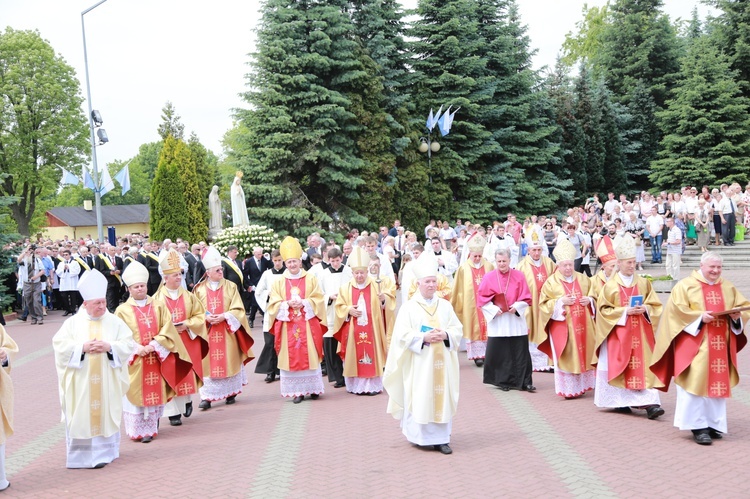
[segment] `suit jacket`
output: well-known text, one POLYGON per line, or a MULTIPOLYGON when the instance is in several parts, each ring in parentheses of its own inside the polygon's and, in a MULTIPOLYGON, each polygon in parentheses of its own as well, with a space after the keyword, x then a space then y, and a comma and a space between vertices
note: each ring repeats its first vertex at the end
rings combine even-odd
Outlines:
POLYGON ((187 289, 192 291, 193 287, 198 283, 205 273, 205 267, 202 262, 195 257, 192 253, 186 251, 183 256, 188 264, 188 271, 185 277, 187 289))
POLYGON ((259 268, 254 257, 250 257, 244 261, 244 272, 245 280, 244 284, 246 289, 251 286, 257 286, 263 273, 266 270, 272 267, 272 262, 261 256, 259 268))
POLYGON ((149 284, 158 286, 162 280, 159 270, 158 256, 153 252, 150 254, 142 254, 143 258, 142 264, 146 267, 149 272, 149 284))
POLYGON ((118 287, 122 286, 121 277, 123 270, 123 261, 119 256, 115 256, 115 263, 114 268, 120 271, 120 280, 117 276, 109 274, 111 270, 107 263, 110 261, 108 255, 106 256, 100 256, 96 258, 95 268, 107 278, 108 284, 108 288, 113 286, 118 287))
POLYGON ((234 283, 240 291, 241 295, 247 292, 247 287, 243 283, 244 275, 242 262, 238 260, 233 260, 240 273, 241 274, 237 274, 231 266, 222 258, 222 266, 224 278, 234 283))

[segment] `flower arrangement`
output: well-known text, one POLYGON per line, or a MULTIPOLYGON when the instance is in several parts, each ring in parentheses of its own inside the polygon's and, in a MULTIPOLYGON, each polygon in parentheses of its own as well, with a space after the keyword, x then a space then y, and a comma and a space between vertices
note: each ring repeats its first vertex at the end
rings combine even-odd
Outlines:
POLYGON ((248 225, 226 228, 217 234, 213 241, 213 245, 218 249, 221 254, 226 254, 226 249, 231 245, 237 246, 241 258, 252 253, 254 247, 262 247, 264 252, 268 252, 279 247, 280 243, 280 239, 273 229, 263 225, 248 225))

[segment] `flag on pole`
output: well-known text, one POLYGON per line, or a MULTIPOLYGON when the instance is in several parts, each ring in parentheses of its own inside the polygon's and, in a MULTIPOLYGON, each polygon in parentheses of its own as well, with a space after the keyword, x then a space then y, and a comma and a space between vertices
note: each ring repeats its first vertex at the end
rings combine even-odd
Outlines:
POLYGON ((431 107, 426 123, 426 127, 428 130, 432 130, 432 123, 434 118, 433 115, 433 111, 431 107))
POLYGON ((125 195, 130 189, 129 164, 129 163, 116 174, 114 178, 120 185, 122 189, 121 195, 125 195))
POLYGON ((98 190, 97 189, 95 184, 87 168, 84 165, 83 170, 84 186, 94 191, 98 190))
POLYGON ((448 135, 449 131, 449 126, 448 121, 450 114, 451 106, 450 106, 442 116, 440 116, 437 122, 439 130, 442 136, 448 135))
POLYGON ((72 173, 63 168, 62 171, 63 173, 61 181, 61 185, 77 185, 80 183, 80 179, 72 173))
POLYGON ((104 166, 102 173, 100 193, 100 196, 103 196, 110 191, 114 189, 115 185, 110 175, 108 168, 104 166))

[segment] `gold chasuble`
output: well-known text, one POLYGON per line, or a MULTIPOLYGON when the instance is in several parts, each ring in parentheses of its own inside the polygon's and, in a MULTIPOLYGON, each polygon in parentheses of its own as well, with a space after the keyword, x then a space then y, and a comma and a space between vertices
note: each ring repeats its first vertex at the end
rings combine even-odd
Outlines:
POLYGON ((339 354, 343 361, 344 377, 354 377, 369 378, 381 376, 385 366, 386 356, 386 317, 392 317, 395 307, 395 295, 386 293, 385 309, 381 310, 381 302, 378 295, 378 285, 372 277, 368 276, 363 289, 359 289, 353 279, 341 287, 335 305, 334 337, 339 343, 339 354), (361 298, 367 312, 364 317, 358 318, 349 315, 350 307, 358 307, 361 298))
POLYGON ((225 279, 221 279, 216 290, 211 289, 210 281, 204 281, 194 287, 194 293, 206 310, 212 314, 218 314, 229 313, 240 322, 240 326, 235 332, 231 331, 229 324, 225 321, 215 325, 206 324, 208 341, 208 354, 204 357, 202 366, 203 376, 213 378, 227 378, 238 375, 243 364, 250 362, 254 357, 252 350, 254 341, 250 335, 250 328, 240 294, 235 284, 225 279))
POLYGON ((550 342, 550 335, 554 340, 555 354, 557 358, 557 364, 563 371, 574 374, 579 374, 594 369, 591 365, 591 358, 594 352, 595 337, 596 333, 593 320, 591 307, 580 305, 578 301, 582 296, 589 296, 590 288, 590 279, 583 274, 575 272, 571 283, 566 282, 558 270, 549 276, 540 293, 540 306, 539 319, 543 329, 540 335, 539 350, 553 358, 552 346, 550 342), (574 295, 576 299, 576 304, 564 307, 565 321, 551 320, 558 299, 564 297, 574 295))
POLYGON ((649 368, 655 341, 655 334, 662 312, 662 305, 649 280, 637 275, 633 275, 633 281, 629 287, 624 284, 619 273, 615 274, 605 285, 597 301, 596 336, 595 351, 592 357, 592 365, 597 365, 599 348, 607 341, 608 382, 612 386, 634 390, 640 390, 654 387, 655 377, 649 368), (625 316, 625 325, 618 325, 630 304, 631 296, 642 296, 648 314, 625 316))
POLYGON ((174 325, 183 325, 188 329, 178 333, 190 357, 192 364, 192 372, 178 382, 177 395, 182 396, 193 394, 203 385, 203 360, 209 351, 207 330, 205 319, 205 310, 199 298, 188 292, 180 286, 177 290, 177 298, 173 299, 165 286, 161 286, 154 296, 155 300, 164 304, 169 311, 174 325), (191 331, 194 337, 191 338, 191 331))
POLYGON ((589 295, 597 301, 601 292, 605 285, 608 281, 603 271, 599 270, 595 275, 591 277, 591 289, 589 295))
POLYGON ((152 352, 142 357, 137 355, 132 360, 129 367, 130 375, 130 387, 127 393, 127 398, 133 405, 141 407, 163 405, 176 395, 178 383, 190 373, 192 368, 189 355, 172 322, 172 316, 165 305, 148 296, 144 307, 139 307, 132 297, 117 308, 115 315, 123 320, 131 330, 136 344, 144 346, 154 340, 170 353, 164 360, 160 359, 158 352, 152 352))
POLYGON ((463 325, 463 335, 469 341, 487 341, 487 325, 482 312, 477 306, 477 295, 480 283, 485 274, 493 270, 492 264, 483 258, 479 268, 475 268, 470 259, 461 264, 455 274, 453 291, 450 296, 450 301, 456 314, 463 325))
POLYGON ((10 377, 10 371, 12 363, 11 354, 18 353, 18 348, 15 342, 7 333, 2 325, 0 325, 0 347, 5 349, 8 355, 9 364, 8 367, 0 368, 0 416, 2 419, 2 424, 0 427, 0 445, 4 444, 7 437, 13 435, 13 411, 14 393, 12 381, 10 377))
POLYGON ((535 266, 531 257, 528 255, 517 264, 517 270, 521 271, 524 275, 532 296, 532 305, 525 315, 526 320, 529 331, 529 341, 538 345, 546 334, 544 331, 544 325, 540 324, 539 311, 539 297, 543 286, 549 276, 553 274, 556 268, 556 264, 549 257, 541 256, 542 263, 539 267, 535 266))
MULTIPOLYGON (((740 381, 737 366, 737 353, 748 343, 744 331, 736 335, 730 328, 731 318, 727 315, 714 316, 715 320, 708 323, 701 323, 695 337, 684 330, 701 317, 704 311, 714 312, 750 306, 750 302, 730 283, 722 278, 712 285, 697 271, 693 271, 692 275, 683 279, 674 287, 662 318, 653 355, 651 368, 658 379, 656 388, 667 392, 671 378, 675 377, 675 383, 693 395, 714 398, 731 398, 731 389, 740 381)), ((750 319, 750 311, 742 311, 741 317, 744 326, 750 319)))
POLYGON ((327 329, 327 319, 323 292, 315 276, 303 270, 293 277, 287 269, 283 274, 283 278, 274 282, 271 289, 267 311, 272 325, 271 332, 275 338, 274 344, 278 355, 278 368, 287 371, 301 371, 317 369, 321 363, 323 335, 327 329), (279 314, 283 307, 294 295, 310 304, 294 311, 291 307, 283 308, 289 320, 277 320, 279 314))
POLYGON ((392 336, 395 319, 395 307, 397 291, 397 287, 395 282, 391 277, 380 275, 376 277, 370 273, 369 277, 376 283, 376 290, 378 289, 386 295, 386 308, 381 310, 384 319, 386 339, 385 348, 386 355, 388 350, 392 336), (393 307, 391 310, 388 304, 391 296, 393 299, 393 307))

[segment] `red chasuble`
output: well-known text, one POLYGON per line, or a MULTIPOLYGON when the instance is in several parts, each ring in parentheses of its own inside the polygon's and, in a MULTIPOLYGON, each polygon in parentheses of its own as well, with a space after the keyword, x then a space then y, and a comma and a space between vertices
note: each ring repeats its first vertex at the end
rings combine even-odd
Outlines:
MULTIPOLYGON (((290 306, 289 311, 290 320, 286 324, 287 346, 290 371, 302 371, 312 369, 309 362, 307 326, 309 326, 314 345, 319 357, 322 357, 323 330, 318 318, 314 316, 309 321, 305 320, 304 307, 294 311, 290 306)), ((306 282, 305 277, 293 279, 285 278, 285 300, 289 301, 295 295, 302 299, 306 297, 306 282)), ((276 352, 280 353, 284 321, 277 320, 274 324, 275 348, 276 352)))
POLYGON ((486 271, 485 266, 481 265, 478 269, 471 265, 472 279, 473 287, 476 307, 476 311, 480 330, 480 341, 487 341, 487 323, 481 308, 478 304, 480 299, 479 294, 479 288, 486 271))
MULTIPOLYGON (((142 357, 136 355, 131 364, 138 362, 142 362, 142 374, 141 378, 142 388, 142 399, 145 406, 156 406, 165 404, 167 401, 163 399, 162 395, 161 374, 161 362, 158 353, 152 352, 142 357)), ((145 346, 158 334, 159 330, 158 322, 155 309, 150 305, 142 307, 133 306, 134 314, 137 318, 138 328, 138 337, 136 340, 140 345, 145 346)))
MULTIPOLYGON (((226 338, 226 333, 232 332, 225 321, 218 324, 209 325, 209 353, 208 351, 210 370, 209 377, 222 379, 227 377, 226 338)), ((215 315, 224 314, 224 307, 223 290, 220 286, 217 290, 213 290, 209 287, 206 289, 208 306, 210 312, 215 315)))
MULTIPOLYGON (((615 326, 612 333, 607 337, 608 373, 609 382, 613 380, 622 373, 626 389, 639 390, 647 388, 646 371, 643 349, 642 338, 646 338, 652 352, 655 344, 653 328, 643 315, 632 315, 626 317, 626 326, 615 326)), ((627 287, 620 285, 620 306, 625 307, 629 306, 631 297, 638 293, 638 286, 627 287)))
MULTIPOLYGON (((569 306, 565 305, 566 313, 566 321, 550 320, 548 324, 548 333, 554 342, 557 359, 559 360, 567 345, 568 341, 568 332, 570 328, 578 350, 578 357, 580 372, 583 373, 590 369, 586 362, 590 355, 586 350, 587 320, 587 312, 586 307, 580 304, 582 293, 578 280, 574 279, 572 283, 568 283, 563 280, 560 281, 566 292, 566 296, 575 296, 575 303, 569 306)), ((552 353, 549 342, 545 342, 539 349, 551 357, 552 353)))
POLYGON ((544 264, 543 264, 538 267, 530 264, 530 268, 533 270, 534 278, 536 285, 536 298, 538 301, 540 296, 542 287, 545 283, 548 277, 547 270, 544 264))
MULTIPOLYGON (((179 332, 180 338, 189 354, 192 364, 192 372, 189 372, 183 379, 179 381, 176 391, 178 396, 188 395, 197 393, 198 388, 195 376, 202 380, 203 372, 202 359, 204 355, 203 348, 204 344, 199 336, 191 340, 189 333, 186 331, 179 332)), ((183 295, 178 296, 177 300, 173 300, 170 296, 165 295, 165 303, 171 314, 173 323, 178 324, 182 322, 186 319, 187 315, 185 308, 183 295)))
MULTIPOLYGON (((353 331, 355 335, 355 341, 357 365, 357 377, 366 378, 372 378, 380 375, 376 372, 375 363, 375 340, 372 322, 371 297, 371 286, 367 285, 364 289, 360 289, 355 286, 352 287, 352 303, 356 305, 362 295, 366 308, 367 315, 370 319, 367 325, 362 326, 357 324, 357 318, 353 317, 350 318, 354 326, 353 331)), ((343 330, 340 341, 342 347, 339 353, 340 357, 345 361, 346 349, 350 329, 349 323, 345 323, 341 330, 343 330)))

